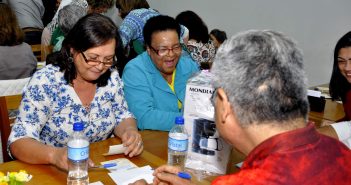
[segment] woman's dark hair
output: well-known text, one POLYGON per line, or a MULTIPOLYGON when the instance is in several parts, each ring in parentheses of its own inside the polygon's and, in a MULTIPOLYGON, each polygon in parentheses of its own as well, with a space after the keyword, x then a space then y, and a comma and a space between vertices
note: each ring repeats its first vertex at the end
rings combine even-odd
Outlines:
POLYGON ((329 88, 330 96, 331 96, 333 100, 339 100, 340 98, 344 101, 347 91, 351 89, 351 85, 343 75, 342 75, 338 66, 338 57, 340 49, 344 48, 351 47, 351 32, 348 32, 338 40, 334 50, 334 56, 333 69, 330 82, 329 84, 329 88))
POLYGON ((189 10, 187 11, 182 12, 176 16, 176 21, 180 24, 185 26, 189 31, 189 40, 192 39, 196 40, 198 42, 206 43, 210 40, 209 39, 208 29, 206 25, 203 21, 195 12, 189 10))
POLYGON ((119 11, 121 18, 124 19, 129 13, 131 11, 135 9, 147 8, 145 9, 151 8, 146 0, 116 0, 116 7, 119 11))
POLYGON ((219 43, 223 43, 227 38, 226 32, 222 31, 218 29, 213 29, 210 33, 210 35, 213 35, 219 43))
MULTIPOLYGON (((117 67, 119 72, 124 70, 118 67, 122 67, 123 68, 126 62, 123 48, 122 43, 120 37, 118 33, 118 29, 110 19, 104 15, 93 13, 94 14, 89 14, 81 18, 68 33, 63 42, 62 47, 60 51, 48 56, 47 60, 51 62, 54 66, 59 66, 60 70, 64 72, 64 77, 67 83, 71 84, 73 80, 77 77, 77 73, 70 51, 71 48, 78 52, 83 52, 90 48, 100 46, 112 39, 116 39, 116 46, 115 53, 117 60, 112 66, 111 68, 117 67)), ((98 78, 95 82, 98 87, 106 86, 109 78, 111 74, 111 70, 108 70, 98 78)))
POLYGON ((177 32, 179 39, 180 33, 180 26, 175 20, 175 19, 169 16, 163 15, 159 15, 149 19, 146 23, 143 29, 143 34, 145 43, 147 46, 151 46, 151 42, 152 34, 158 32, 162 31, 173 30, 177 32))
POLYGON ((15 14, 8 5, 4 3, 0 3, 0 46, 13 46, 21 44, 24 40, 24 34, 19 25, 15 14))

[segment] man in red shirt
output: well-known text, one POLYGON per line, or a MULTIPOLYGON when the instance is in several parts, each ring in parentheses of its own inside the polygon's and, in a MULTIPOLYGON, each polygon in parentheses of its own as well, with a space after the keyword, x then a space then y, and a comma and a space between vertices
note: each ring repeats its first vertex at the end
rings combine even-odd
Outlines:
MULTIPOLYGON (((222 45, 219 49, 211 71, 215 74, 214 87, 217 89, 214 98, 216 125, 219 132, 224 139, 247 156, 239 173, 219 177, 211 183, 215 185, 230 184, 240 185, 244 184, 257 185, 298 185, 303 184, 314 185, 351 185, 351 151, 343 144, 335 139, 319 134, 311 124, 307 124, 308 104, 302 54, 293 41, 280 33, 269 31, 256 31, 252 30, 236 35, 222 45)), ((155 170, 154 184, 158 184, 163 182, 171 184, 192 184, 189 180, 180 179, 176 175, 179 171, 178 167, 162 166, 155 170)))

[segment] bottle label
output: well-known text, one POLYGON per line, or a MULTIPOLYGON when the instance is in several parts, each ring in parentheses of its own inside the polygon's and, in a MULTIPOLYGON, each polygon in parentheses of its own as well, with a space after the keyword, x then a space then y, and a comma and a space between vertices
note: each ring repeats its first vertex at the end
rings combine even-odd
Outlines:
POLYGON ((68 157, 71 161, 72 160, 76 161, 85 160, 89 158, 89 146, 81 148, 78 148, 68 147, 68 157))
POLYGON ((168 148, 175 151, 182 152, 183 152, 187 151, 188 143, 188 139, 176 139, 169 137, 168 142, 168 148))

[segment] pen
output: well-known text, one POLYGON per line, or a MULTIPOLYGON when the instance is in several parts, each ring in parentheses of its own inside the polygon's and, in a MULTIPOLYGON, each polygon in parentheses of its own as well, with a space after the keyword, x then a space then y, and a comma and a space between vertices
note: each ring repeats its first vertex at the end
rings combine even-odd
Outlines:
POLYGON ((185 179, 189 179, 190 180, 191 179, 191 175, 189 173, 185 172, 179 172, 178 175, 178 177, 185 179))
POLYGON ((113 167, 118 165, 115 163, 107 163, 102 165, 91 167, 94 168, 108 168, 113 167))

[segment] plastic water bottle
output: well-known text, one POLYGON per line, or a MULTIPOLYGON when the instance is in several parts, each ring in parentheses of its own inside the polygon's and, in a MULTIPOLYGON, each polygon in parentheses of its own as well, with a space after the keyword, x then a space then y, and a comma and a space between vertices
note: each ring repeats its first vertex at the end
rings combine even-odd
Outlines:
POLYGON ((175 124, 169 133, 168 146, 168 165, 177 166, 181 167, 181 169, 184 169, 184 166, 187 153, 188 143, 188 135, 184 127, 184 121, 183 117, 176 117, 175 122, 175 124))
POLYGON ((68 142, 68 157, 69 163, 68 170, 67 185, 89 185, 88 169, 89 147, 89 142, 87 138, 85 136, 83 132, 84 127, 83 123, 74 123, 73 128, 73 134, 70 138, 68 142))

